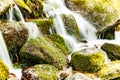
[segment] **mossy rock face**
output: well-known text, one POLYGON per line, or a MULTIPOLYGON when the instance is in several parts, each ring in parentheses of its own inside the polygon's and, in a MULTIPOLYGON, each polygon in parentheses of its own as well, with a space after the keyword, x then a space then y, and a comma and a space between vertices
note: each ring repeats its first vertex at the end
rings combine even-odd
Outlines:
POLYGON ((113 60, 117 60, 120 59, 120 46, 116 44, 106 43, 104 43, 101 47, 107 54, 109 58, 109 59, 113 60))
POLYGON ((26 29, 24 24, 19 22, 12 22, 8 21, 4 21, 0 23, 0 31, 2 32, 4 40, 5 40, 8 50, 12 59, 14 60, 16 57, 15 55, 26 41, 27 41, 28 37, 28 29, 26 29))
POLYGON ((103 66, 101 68, 98 72, 98 77, 102 78, 100 79, 103 80, 119 80, 120 78, 119 79, 120 75, 120 61, 115 61, 111 62, 107 64, 106 64, 103 66))
POLYGON ((0 0, 0 15, 4 14, 10 7, 10 5, 13 3, 11 1, 7 0, 0 0))
POLYGON ((76 38, 78 40, 80 40, 80 32, 77 24, 75 20, 74 16, 67 14, 62 14, 63 21, 67 32, 72 36, 76 38))
POLYGON ((73 6, 73 3, 75 7, 76 5, 75 9, 76 7, 76 11, 78 9, 82 15, 94 25, 99 32, 100 29, 100 31, 109 26, 112 24, 116 23, 114 22, 118 20, 120 12, 119 10, 120 8, 120 1, 118 0, 114 0, 116 1, 112 0, 108 1, 109 0, 65 0, 68 7, 71 8, 73 7, 69 5, 71 5, 71 2, 73 6))
POLYGON ((26 68, 22 71, 22 80, 27 80, 25 79, 29 80, 33 80, 31 79, 36 80, 58 80, 58 76, 57 75, 58 69, 55 67, 51 65, 46 64, 42 64, 40 65, 36 65, 32 67, 26 68), (31 72, 32 72, 32 73, 31 74, 31 72))
POLYGON ((40 31, 44 34, 50 34, 49 29, 50 31, 50 29, 53 25, 53 19, 48 18, 50 19, 45 18, 47 19, 36 19, 30 20, 35 23, 36 23, 40 31))
POLYGON ((53 42, 49 39, 41 36, 42 37, 40 37, 36 39, 31 39, 24 45, 20 51, 20 58, 21 56, 20 62, 23 63, 27 64, 28 66, 30 65, 41 64, 41 63, 45 64, 49 64, 53 65, 59 69, 64 69, 62 68, 67 66, 67 58, 64 54, 60 49, 56 47, 57 46, 53 44, 55 43, 51 43, 53 42))
POLYGON ((71 62, 70 62, 74 70, 76 70, 84 72, 94 72, 98 71, 103 64, 104 64, 105 58, 103 54, 99 52, 88 53, 78 52, 74 52, 72 55, 71 62))
POLYGON ((52 41, 57 47, 61 49, 62 52, 66 55, 68 55, 69 51, 68 53, 68 49, 64 41, 64 40, 60 35, 56 34, 51 34, 47 36, 48 38, 52 40, 52 41))
POLYGON ((7 80, 8 79, 9 71, 8 67, 0 60, 0 80, 7 80))
POLYGON ((35 18, 40 18, 42 16, 43 13, 43 6, 41 0, 24 0, 25 4, 30 8, 26 10, 26 9, 23 8, 20 6, 20 9, 25 19, 35 19, 35 18), (29 10, 29 9, 31 9, 29 10), (30 11, 31 10, 31 11, 30 11))

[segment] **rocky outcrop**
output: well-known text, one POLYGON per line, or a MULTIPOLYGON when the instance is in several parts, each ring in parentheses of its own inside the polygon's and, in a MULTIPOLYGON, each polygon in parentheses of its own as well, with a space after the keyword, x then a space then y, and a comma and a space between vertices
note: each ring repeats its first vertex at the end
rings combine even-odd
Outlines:
POLYGON ((23 23, 17 22, 3 21, 1 21, 0 24, 0 30, 2 33, 7 46, 9 53, 10 53, 11 59, 16 60, 17 56, 16 56, 18 51, 19 51, 23 44, 27 41, 28 37, 28 31, 23 23))
POLYGON ((58 76, 57 75, 58 69, 55 67, 50 65, 44 64, 40 64, 42 65, 35 65, 35 66, 23 69, 22 73, 22 77, 21 80, 58 80, 58 76))
POLYGON ((107 54, 110 59, 112 60, 116 60, 120 59, 120 46, 116 44, 106 43, 104 43, 101 47, 107 54))
POLYGON ((67 56, 65 56, 65 54, 57 47, 56 46, 50 39, 46 38, 41 36, 42 37, 40 37, 36 39, 31 39, 24 45, 20 51, 20 58, 21 56, 20 61, 22 63, 28 64, 26 65, 30 66, 28 65, 43 64, 41 63, 45 64, 49 64, 53 65, 59 69, 64 69, 62 68, 67 66, 67 56))
POLYGON ((115 61, 111 62, 107 64, 106 64, 100 68, 102 69, 98 71, 98 76, 102 79, 100 80, 119 80, 120 78, 120 61, 115 61), (118 78, 119 79, 117 79, 117 78, 118 78))
POLYGON ((72 55, 71 62, 70 62, 74 70, 80 71, 83 72, 97 72, 104 63, 105 59, 104 55, 100 52, 86 53, 81 52, 77 51, 79 52, 74 52, 72 55))

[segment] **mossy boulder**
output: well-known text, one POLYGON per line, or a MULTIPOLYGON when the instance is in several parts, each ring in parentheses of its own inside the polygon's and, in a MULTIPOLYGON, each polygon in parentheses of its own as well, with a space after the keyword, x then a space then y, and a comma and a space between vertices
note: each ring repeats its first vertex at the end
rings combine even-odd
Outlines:
POLYGON ((8 79, 9 71, 8 67, 0 60, 0 80, 7 80, 8 79))
POLYGON ((10 6, 12 3, 12 1, 6 0, 0 0, 0 15, 1 15, 7 12, 10 7, 10 6))
POLYGON ((60 49, 61 49, 62 52, 66 55, 68 55, 69 54, 68 49, 63 38, 59 35, 57 34, 51 34, 47 36, 50 40, 51 39, 54 44, 60 49))
POLYGON ((35 66, 23 69, 22 74, 22 80, 27 80, 25 79, 29 80, 33 79, 34 80, 58 80, 58 76, 57 75, 58 69, 55 67, 51 65, 46 64, 43 64, 39 65, 35 65, 35 66), (31 72, 32 72, 32 73, 31 74, 31 72))
POLYGON ((80 32, 77 24, 75 20, 74 16, 67 14, 62 14, 63 21, 67 32, 72 36, 76 38, 78 40, 80 40, 80 32))
POLYGON ((41 1, 42 0, 24 0, 25 4, 28 6, 27 10, 20 6, 19 6, 22 13, 25 19, 33 19, 42 17, 43 11, 43 5, 41 1))
POLYGON ((53 25, 53 19, 47 18, 45 19, 32 19, 31 21, 37 24, 38 27, 40 31, 44 34, 50 34, 50 30, 49 32, 50 29, 53 25))
POLYGON ((20 58, 21 56, 20 62, 23 63, 27 64, 27 66, 38 64, 43 64, 41 63, 45 64, 49 64, 53 65, 59 69, 64 69, 62 68, 67 66, 67 56, 65 56, 65 54, 57 47, 53 43, 49 38, 47 38, 40 36, 42 37, 40 37, 36 39, 31 39, 21 48, 20 53, 20 58))
POLYGON ((113 60, 117 60, 120 59, 120 46, 116 44, 106 43, 104 43, 101 47, 107 54, 109 58, 109 59, 113 60))
POLYGON ((119 12, 120 6, 120 1, 118 0, 114 0, 116 1, 112 0, 108 1, 109 0, 65 0, 66 3, 69 8, 72 8, 71 4, 72 2, 72 5, 74 4, 76 10, 79 10, 81 14, 95 26, 98 31, 100 30, 100 31, 111 25, 115 23, 119 18, 120 10, 119 12))
POLYGON ((120 61, 118 60, 119 61, 114 61, 104 65, 105 66, 102 66, 100 70, 98 72, 98 77, 102 78, 100 79, 103 80, 119 80, 120 78, 119 79, 120 75, 120 61))
POLYGON ((80 52, 78 51, 79 52, 74 52, 72 55, 71 61, 70 62, 74 70, 80 71, 83 72, 97 72, 104 63, 105 59, 104 55, 103 54, 99 52, 87 53, 80 52))
POLYGON ((9 52, 11 57, 11 59, 16 60, 16 57, 18 56, 16 56, 18 51, 19 51, 23 44, 27 41, 28 37, 28 30, 23 23, 19 22, 15 22, 5 21, 1 21, 0 24, 0 30, 2 33, 7 46, 9 52))

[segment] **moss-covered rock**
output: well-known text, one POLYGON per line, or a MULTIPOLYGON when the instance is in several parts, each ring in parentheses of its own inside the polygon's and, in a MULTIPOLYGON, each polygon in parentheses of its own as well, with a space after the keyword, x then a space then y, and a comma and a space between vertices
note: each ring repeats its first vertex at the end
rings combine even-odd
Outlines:
POLYGON ((88 53, 78 52, 74 52, 72 55, 71 62, 70 62, 74 70, 76 70, 84 72, 94 72, 98 71, 103 64, 104 64, 105 58, 103 54, 99 52, 88 53))
POLYGON ((74 16, 67 14, 62 14, 63 21, 67 32, 72 36, 79 40, 80 40, 80 32, 77 24, 75 20, 74 16))
POLYGON ((119 17, 120 11, 119 12, 120 6, 120 1, 118 0, 113 1, 115 0, 65 0, 68 7, 71 8, 73 7, 69 5, 71 5, 71 2, 73 6, 73 3, 75 7, 76 6, 75 10, 77 8, 83 16, 89 20, 96 28, 98 31, 101 30, 102 30, 108 26, 110 26, 110 25, 115 23, 115 21, 117 21, 119 17))
POLYGON ((43 4, 42 4, 41 0, 24 0, 25 3, 30 9, 29 11, 19 6, 22 13, 25 19, 26 18, 26 19, 35 19, 35 18, 39 18, 42 17, 42 14, 43 14, 43 4), (30 11, 31 10, 31 11, 30 11), (30 11, 30 12, 29 12, 30 11))
POLYGON ((10 6, 12 3, 12 1, 6 0, 0 0, 0 15, 4 14, 10 7, 10 6))
POLYGON ((0 80, 7 80, 8 79, 9 71, 8 67, 0 60, 0 80))
POLYGON ((46 64, 42 64, 40 65, 36 65, 32 67, 26 68, 22 71, 22 80, 27 80, 25 79, 29 80, 33 79, 34 80, 58 80, 58 76, 57 75, 58 69, 56 67, 46 64), (31 72, 32 72, 32 73, 31 74, 31 72))
POLYGON ((110 59, 112 60, 116 60, 120 59, 120 46, 116 44, 106 43, 104 43, 101 47, 107 54, 110 59))
POLYGON ((111 62, 107 64, 106 64, 100 68, 102 69, 98 71, 98 77, 102 78, 100 79, 103 80, 117 80, 118 79, 119 80, 120 74, 120 61, 115 61, 111 62))
POLYGON ((11 58, 16 60, 16 58, 17 56, 16 57, 17 53, 24 43, 27 41, 28 37, 28 29, 26 29, 24 24, 19 22, 14 22, 6 21, 2 21, 0 24, 0 30, 2 33, 7 46, 8 50, 10 54, 11 58))
POLYGON ((67 66, 67 61, 66 57, 62 51, 54 45, 52 41, 50 39, 40 36, 42 37, 40 37, 36 39, 31 39, 24 45, 20 51, 20 58, 21 56, 20 62, 27 64, 29 67, 29 65, 33 65, 41 63, 44 63, 53 65, 59 69, 64 69, 62 68, 67 66))
POLYGON ((68 55, 69 51, 68 53, 68 49, 64 41, 64 40, 60 35, 56 34, 52 34, 48 35, 48 38, 51 39, 56 46, 61 49, 62 52, 66 55, 68 55))
POLYGON ((49 34, 50 32, 49 31, 50 29, 53 25, 53 19, 48 18, 50 19, 45 18, 47 19, 36 19, 30 20, 35 23, 36 23, 38 27, 43 34, 49 34))

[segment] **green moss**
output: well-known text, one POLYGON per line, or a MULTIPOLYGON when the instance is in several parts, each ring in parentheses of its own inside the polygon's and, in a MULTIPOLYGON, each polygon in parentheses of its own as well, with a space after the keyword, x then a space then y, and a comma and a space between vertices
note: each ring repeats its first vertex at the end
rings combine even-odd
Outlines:
POLYGON ((9 71, 7 66, 0 60, 0 80, 7 80, 8 79, 9 71))
POLYGON ((111 60, 115 60, 120 59, 120 46, 115 44, 108 43, 104 43, 101 48, 105 51, 106 51, 108 56, 111 60))
POLYGON ((48 34, 49 33, 49 29, 53 26, 53 19, 48 18, 50 19, 40 19, 32 20, 32 22, 36 23, 38 27, 43 34, 48 34))
POLYGON ((73 53, 71 61, 71 66, 72 64, 73 69, 84 72, 94 72, 98 71, 103 64, 105 60, 104 55, 99 52, 95 52, 93 53, 87 54, 80 52, 76 52, 74 53, 73 53))
POLYGON ((55 45, 59 48, 60 48, 62 52, 66 55, 68 55, 69 51, 68 53, 68 49, 65 43, 63 38, 59 35, 57 34, 50 34, 52 35, 48 35, 48 39, 49 37, 55 45))
POLYGON ((66 58, 66 57, 61 50, 56 47, 56 45, 54 45, 50 39, 46 38, 45 38, 41 36, 42 37, 40 37, 36 39, 31 39, 24 45, 20 51, 20 54, 22 63, 26 63, 27 64, 29 63, 31 65, 42 63, 51 64, 55 66, 60 69, 64 69, 62 68, 65 67, 67 65, 66 58))
MULTIPOLYGON (((118 77, 120 77, 120 61, 115 61, 111 62, 107 64, 106 64, 102 67, 100 71, 98 71, 98 76, 103 80, 112 80, 113 79, 114 80, 116 77, 116 80, 117 80, 118 77)), ((119 80, 119 79, 118 78, 118 80, 119 80)))
POLYGON ((57 73, 58 69, 53 66, 45 64, 41 64, 43 65, 36 65, 35 68, 38 74, 39 79, 44 80, 57 80, 58 76, 57 78, 57 73))

